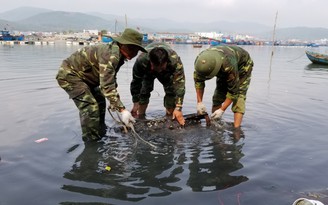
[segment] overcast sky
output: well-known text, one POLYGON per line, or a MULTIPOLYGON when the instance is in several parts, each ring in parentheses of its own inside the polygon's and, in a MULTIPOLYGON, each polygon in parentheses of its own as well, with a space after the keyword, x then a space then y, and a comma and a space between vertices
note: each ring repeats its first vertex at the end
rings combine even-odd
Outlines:
POLYGON ((328 28, 328 0, 16 0, 12 1, 8 0, 1 1, 0 13, 6 11, 20 7, 25 6, 44 8, 63 11, 84 12, 99 12, 108 14, 112 14, 124 16, 125 15, 129 18, 165 18, 181 22, 186 21, 197 22, 230 21, 234 22, 243 21, 258 23, 273 27, 275 20, 276 12, 278 12, 277 27, 295 27, 299 26, 316 27, 321 27, 328 28))

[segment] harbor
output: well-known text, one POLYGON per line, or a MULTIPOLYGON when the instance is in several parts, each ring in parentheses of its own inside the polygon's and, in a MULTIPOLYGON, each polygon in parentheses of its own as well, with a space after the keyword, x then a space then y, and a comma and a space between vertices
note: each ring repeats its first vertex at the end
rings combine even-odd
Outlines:
MULTIPOLYGON (((293 39, 283 41, 281 40, 269 40, 247 35, 235 34, 227 34, 212 32, 196 32, 190 33, 168 32, 143 32, 143 43, 148 44, 152 42, 165 42, 169 44, 189 44, 196 48, 200 48, 204 45, 216 46, 217 45, 252 45, 261 46, 265 45, 284 46, 306 46, 310 47, 327 46, 328 44, 327 38, 315 41, 304 41, 293 39)), ((0 37, 0 44, 5 45, 53 45, 59 43, 65 42, 66 45, 78 45, 82 46, 91 45, 95 45, 99 43, 108 43, 112 41, 111 37, 120 35, 120 33, 107 31, 91 30, 84 30, 80 32, 64 32, 60 33, 54 32, 31 32, 23 34, 20 32, 16 32, 20 34, 12 35, 8 30, 2 30, 0 37)))
POLYGON ((55 43, 55 41, 0 41, 0 44, 3 45, 54 45, 55 43))
MULTIPOLYGON (((0 205, 155 205, 166 204, 189 205, 199 204, 212 205, 328 205, 327 166, 327 111, 328 95, 324 95, 328 88, 328 42, 327 1, 130 1, 37 1, 3 1, 0 10, 0 60, 1 64, 0 93, 2 99, 0 103, 0 172, 1 180, 0 205), (83 142, 82 137, 81 120, 87 112, 78 113, 77 108, 93 102, 92 110, 113 107, 113 97, 97 107, 89 96, 83 97, 77 92, 71 95, 66 95, 76 86, 84 95, 90 91, 92 95, 98 93, 98 86, 87 90, 85 86, 99 81, 101 88, 115 89, 119 95, 113 96, 122 102, 126 110, 133 112, 134 102, 131 90, 131 82, 144 75, 144 70, 137 71, 137 62, 142 62, 142 55, 148 59, 152 42, 164 42, 176 52, 166 65, 167 72, 177 60, 179 71, 166 81, 166 72, 156 73, 155 69, 143 84, 151 90, 146 115, 125 130, 122 124, 122 112, 106 109, 102 137, 98 142, 83 142), (220 119, 208 121, 205 117, 217 115, 212 107, 222 85, 220 75, 204 82, 205 88, 201 98, 208 114, 198 115, 199 90, 195 76, 198 71, 198 58, 205 49, 214 50, 211 46, 238 46, 247 51, 253 62, 251 78, 247 93, 246 106, 241 128, 234 128, 235 111, 240 108, 241 101, 229 106, 220 119), (166 108, 171 95, 166 85, 174 79, 179 79, 184 74, 185 92, 179 109, 187 121, 183 127, 167 115, 166 108), (138 46, 147 47, 149 53, 133 52, 113 42, 127 27, 138 31, 138 46), (66 74, 61 83, 65 90, 58 84, 57 74, 69 67, 77 68, 66 74), (86 82, 86 75, 95 76, 94 80, 86 82), (76 76, 82 77, 77 81, 66 83, 76 76), (153 73, 159 77, 151 84, 153 73), (110 75, 102 75, 103 71, 109 71, 110 75), (141 33, 144 38, 140 46, 141 33)), ((231 66, 221 65, 220 52, 214 63, 207 61, 213 57, 201 62, 206 71, 207 63, 215 65, 215 70, 234 71, 227 78, 237 77, 237 61, 229 55, 223 56, 231 61, 231 66)), ((103 101, 101 96, 97 94, 96 101, 103 101)), ((246 58, 243 54, 236 58, 246 58)))

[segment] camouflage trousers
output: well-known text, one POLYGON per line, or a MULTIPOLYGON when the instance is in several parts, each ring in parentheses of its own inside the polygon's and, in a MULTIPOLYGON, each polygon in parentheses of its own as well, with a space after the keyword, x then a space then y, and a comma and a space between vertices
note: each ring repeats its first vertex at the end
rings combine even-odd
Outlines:
POLYGON ((58 84, 67 92, 74 102, 79 111, 80 121, 81 126, 82 130, 82 137, 83 141, 97 140, 104 136, 106 132, 105 118, 106 106, 106 102, 105 98, 101 93, 99 87, 90 87, 80 79, 71 75, 65 79, 60 78, 60 74, 57 78, 58 84), (74 88, 78 88, 79 94, 75 92, 74 88), (82 94, 81 92, 81 88, 83 88, 82 94))
MULTIPOLYGON (((233 100, 232 106, 231 109, 234 113, 240 113, 244 114, 245 112, 246 97, 247 91, 249 87, 251 79, 251 73, 253 64, 250 64, 251 68, 249 69, 249 73, 246 74, 248 75, 241 76, 240 81, 238 98, 233 100)), ((227 91, 227 86, 226 82, 220 81, 220 79, 217 79, 216 86, 212 100, 213 103, 213 107, 218 106, 219 106, 225 101, 228 90, 227 91)))
MULTIPOLYGON (((175 108, 175 101, 176 99, 173 87, 172 85, 163 85, 164 90, 165 94, 163 101, 163 104, 166 109, 175 108)), ((140 92, 139 103, 141 105, 149 104, 149 100, 151 95, 151 93, 153 90, 154 85, 154 81, 151 83, 149 80, 147 83, 143 83, 143 85, 140 92)))

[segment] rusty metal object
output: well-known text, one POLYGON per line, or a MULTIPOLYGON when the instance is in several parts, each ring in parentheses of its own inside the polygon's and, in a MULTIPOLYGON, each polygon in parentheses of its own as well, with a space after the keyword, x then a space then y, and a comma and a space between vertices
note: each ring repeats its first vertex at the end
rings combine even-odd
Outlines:
MULTIPOLYGON (((206 123, 206 126, 210 126, 211 122, 209 117, 207 113, 202 115, 196 114, 198 113, 194 113, 192 114, 188 114, 184 115, 185 122, 185 126, 181 126, 176 120, 172 120, 171 116, 167 116, 156 118, 150 119, 144 118, 140 119, 136 119, 136 123, 134 125, 136 131, 138 132, 147 130, 149 131, 153 130, 166 129, 180 129, 184 127, 187 127, 199 124, 201 124, 204 119, 206 123)), ((128 131, 126 127, 122 125, 121 125, 117 127, 112 127, 116 132, 120 132, 127 133, 128 131)))
POLYGON ((206 114, 204 117, 206 122, 206 125, 209 126, 211 125, 211 121, 207 113, 206 114))
POLYGON ((194 113, 195 114, 190 114, 184 115, 185 120, 188 121, 198 121, 202 119, 205 119, 207 127, 208 126, 212 125, 211 124, 210 118, 209 117, 207 113, 201 115, 194 113))
MULTIPOLYGON (((168 128, 170 129, 181 128, 181 126, 177 121, 173 120, 172 120, 170 116, 166 116, 166 117, 151 119, 141 119, 137 120, 136 125, 136 127, 142 127, 142 125, 146 125, 149 128, 158 128, 156 129, 163 128, 168 128)), ((203 119, 205 119, 206 124, 208 127, 211 123, 208 114, 199 115, 195 113, 191 114, 188 114, 184 115, 185 123, 184 127, 185 126, 201 123, 202 118, 203 119)))

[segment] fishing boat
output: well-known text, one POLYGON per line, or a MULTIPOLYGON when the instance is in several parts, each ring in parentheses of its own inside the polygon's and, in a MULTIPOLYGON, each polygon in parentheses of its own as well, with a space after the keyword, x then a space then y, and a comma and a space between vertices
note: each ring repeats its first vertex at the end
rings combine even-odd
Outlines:
POLYGON ((202 44, 200 43, 195 43, 194 45, 193 43, 193 48, 202 48, 202 44))
POLYGON ((23 41, 24 39, 24 35, 11 35, 9 31, 5 28, 5 29, 0 31, 0 41, 23 41))
POLYGON ((312 63, 319 64, 321 64, 328 65, 328 56, 327 54, 323 54, 310 51, 306 51, 306 54, 309 59, 312 63))

